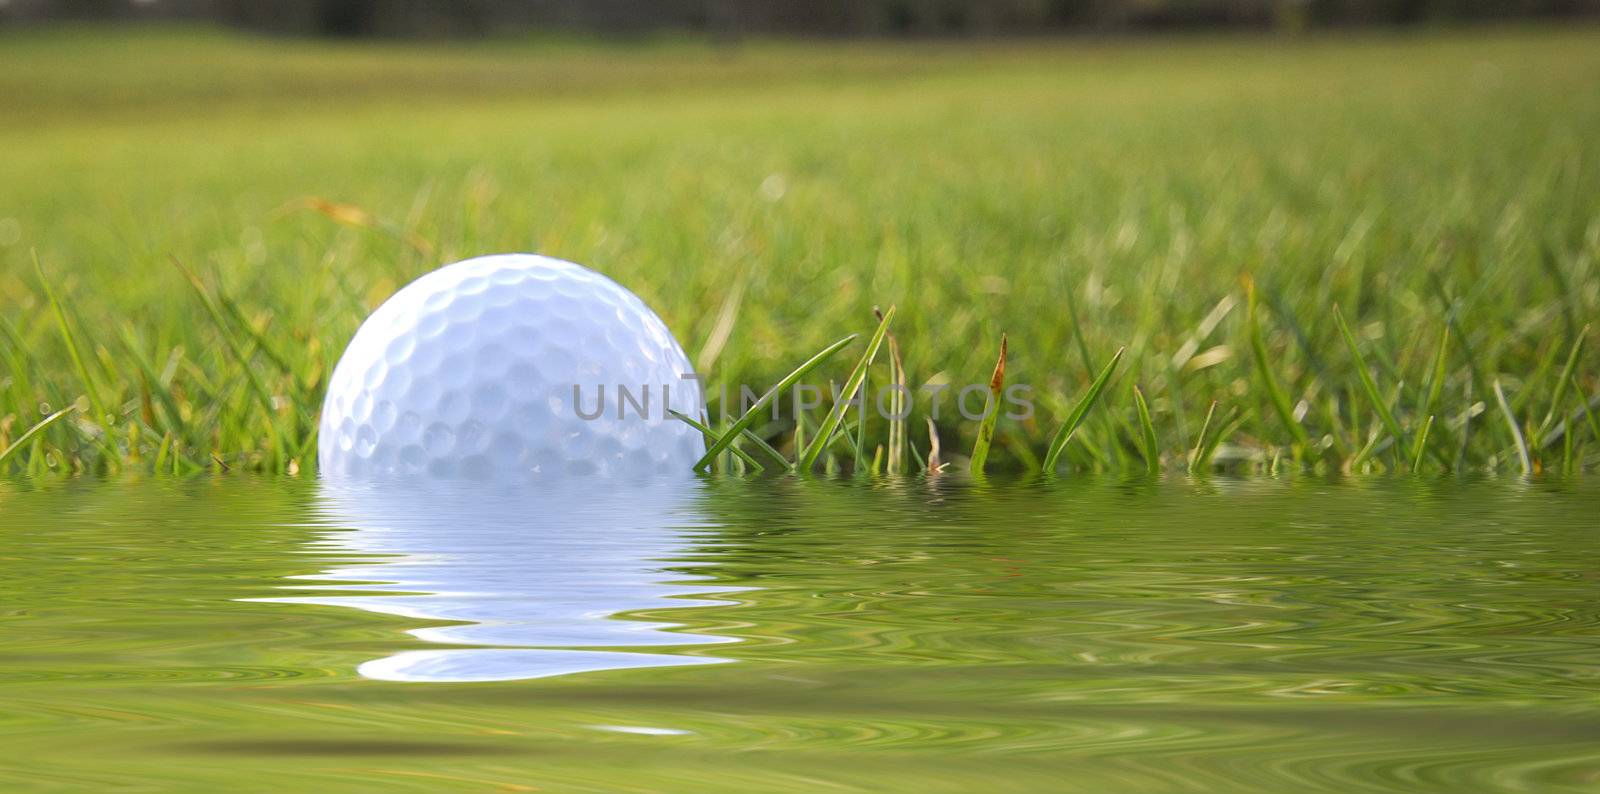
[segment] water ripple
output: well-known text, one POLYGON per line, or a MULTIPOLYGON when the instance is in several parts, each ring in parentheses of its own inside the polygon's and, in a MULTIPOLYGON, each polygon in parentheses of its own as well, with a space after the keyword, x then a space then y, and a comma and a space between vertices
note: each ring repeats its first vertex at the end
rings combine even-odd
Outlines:
POLYGON ((752 482, 706 481, 668 490, 531 500, 525 495, 362 494, 260 482, 85 484, 0 494, 0 698, 0 789, 227 790, 255 778, 289 789, 653 791, 1450 792, 1590 792, 1600 783, 1600 549, 1593 542, 1600 491, 1594 484, 1208 481, 976 484, 952 479, 872 485, 780 479, 752 482))
POLYGON ((695 585, 706 576, 666 570, 690 554, 690 538, 707 530, 704 520, 693 513, 681 483, 614 483, 586 493, 583 483, 563 483, 559 487, 510 490, 439 484, 401 487, 325 485, 321 492, 322 515, 329 526, 313 544, 318 553, 339 555, 347 563, 301 577, 335 584, 285 586, 297 590, 334 590, 339 594, 286 596, 253 600, 347 607, 437 624, 410 629, 412 636, 433 643, 476 647, 403 651, 358 665, 359 674, 384 681, 469 682, 517 680, 603 670, 724 662, 712 656, 569 649, 699 645, 732 642, 733 638, 690 632, 677 623, 618 619, 616 615, 669 605, 675 609, 722 606, 731 602, 704 596, 745 588, 695 585))

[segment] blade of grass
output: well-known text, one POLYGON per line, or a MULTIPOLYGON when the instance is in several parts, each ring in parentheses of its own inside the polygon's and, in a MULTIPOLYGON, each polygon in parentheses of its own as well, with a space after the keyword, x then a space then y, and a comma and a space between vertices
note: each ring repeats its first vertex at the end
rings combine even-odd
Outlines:
POLYGON ((60 333, 66 346, 69 357, 80 378, 95 413, 93 420, 98 426, 104 424, 110 415, 107 409, 107 404, 94 380, 90 375, 78 341, 67 319, 66 314, 35 252, 33 258, 36 273, 47 300, 50 305, 60 333))
POLYGON ((726 449, 750 427, 778 394, 796 383, 838 351, 848 345, 858 337, 852 334, 829 345, 797 368, 766 392, 723 434, 712 444, 693 468, 697 471, 703 471, 722 451, 726 449))
POLYGON ((1432 363, 1430 367, 1430 381, 1422 408, 1421 415, 1430 415, 1437 404, 1447 377, 1447 354, 1450 335, 1448 324, 1441 332, 1439 343, 1432 363))
MULTIPOLYGON (((669 414, 699 431, 705 436, 708 445, 714 443, 718 439, 718 435, 713 429, 698 421, 669 407, 669 414)), ((758 473, 766 468, 747 453, 735 446, 731 451, 748 465, 754 468, 758 473)))
POLYGON ((885 314, 863 354, 846 380, 844 388, 819 427, 816 435, 805 449, 798 463, 797 469, 802 472, 810 472, 837 428, 846 409, 850 405, 865 379, 869 367, 882 344, 889 325, 895 314, 895 307, 891 306, 885 314))
POLYGON ((1538 427, 1533 444, 1534 448, 1542 448, 1546 441, 1545 434, 1549 431, 1551 423, 1558 414, 1569 382, 1574 376, 1579 355, 1590 326, 1585 324, 1578 332, 1573 342, 1566 361, 1556 384, 1549 409, 1538 427))
POLYGON ((1372 404, 1385 428, 1395 440, 1396 457, 1398 461, 1398 451, 1405 443, 1404 435, 1386 400, 1381 395, 1355 337, 1350 330, 1339 307, 1334 305, 1334 317, 1338 328, 1356 362, 1359 380, 1366 395, 1372 404))
MULTIPOLYGON (((27 471, 28 476, 36 478, 41 477, 46 473, 49 461, 43 451, 43 436, 35 436, 30 445, 28 458, 27 471)), ((68 463, 69 467, 71 462, 63 462, 68 463)))
MULTIPOLYGON (((906 386, 906 378, 904 365, 896 335, 891 331, 887 336, 890 358, 891 378, 891 391, 887 456, 887 472, 896 475, 903 473, 909 439, 906 419, 909 413, 906 402, 909 391, 906 386)), ((883 319, 883 312, 874 306, 874 315, 880 323, 883 319)))
MULTIPOLYGON (((852 466, 860 449, 857 445, 857 438, 861 427, 860 423, 852 421, 847 412, 854 401, 846 401, 845 412, 837 428, 830 438, 822 459, 825 473, 831 475, 838 473, 837 444, 842 440, 846 449, 850 453, 852 466)), ((838 384, 830 379, 829 384, 830 393, 837 399, 841 398, 838 384)))
POLYGON ((999 356, 989 383, 989 398, 983 418, 980 423, 978 433, 970 459, 969 471, 975 474, 983 473, 994 434, 1000 410, 1008 348, 1007 334, 1002 333, 999 356))
POLYGON ((743 432, 743 437, 748 440, 777 461, 781 463, 785 470, 791 467, 791 463, 786 456, 752 431, 747 429, 743 432))
MULTIPOLYGON (((1447 353, 1451 327, 1447 324, 1441 331, 1439 344, 1430 369, 1430 380, 1419 416, 1433 416, 1447 378, 1447 353)), ((1441 465, 1447 468, 1452 468, 1451 462, 1446 456, 1445 452, 1436 448, 1431 448, 1434 455, 1441 465)), ((1442 443, 1449 444, 1448 428, 1442 426, 1440 435, 1442 443)))
POLYGON ((863 395, 861 406, 858 412, 854 445, 854 457, 852 474, 857 474, 862 472, 866 463, 864 456, 866 446, 865 429, 867 424, 866 395, 870 393, 870 377, 864 381, 862 389, 863 395))
POLYGON ((792 472, 797 468, 799 455, 807 446, 808 418, 809 408, 805 411, 797 412, 794 418, 795 426, 791 444, 796 452, 796 460, 791 462, 789 467, 792 472))
POLYGON ((161 472, 167 460, 172 444, 172 435, 170 431, 163 434, 162 440, 158 448, 152 465, 152 469, 157 472, 161 472))
POLYGON ((1217 403, 1214 399, 1209 406, 1194 447, 1189 455, 1188 466, 1188 472, 1192 474, 1196 472, 1200 465, 1200 453, 1209 443, 1208 436, 1215 413, 1217 403))
POLYGON ((860 424, 852 423, 850 419, 841 420, 840 428, 835 434, 835 439, 842 439, 851 453, 853 466, 862 448, 857 446, 860 424))
POLYGON ((8 459, 46 429, 60 420, 76 409, 73 405, 52 413, 25 431, 10 445, 0 452, 0 472, 3 468, 8 459))
POLYGON ((1507 401, 1499 379, 1493 380, 1493 391, 1503 417, 1515 443, 1523 475, 1532 474, 1532 464, 1527 442, 1507 401))
POLYGON ((1139 386, 1133 386, 1133 393, 1139 421, 1141 434, 1141 453, 1145 459, 1147 472, 1153 475, 1160 474, 1159 447, 1147 402, 1139 386))
POLYGON ((1364 464, 1378 447, 1379 443, 1384 437, 1375 426, 1368 435, 1367 441, 1364 445, 1346 465, 1347 470, 1353 472, 1360 471, 1364 464))
POLYGON ((191 285, 199 297, 203 306, 215 325, 226 346, 244 373, 253 393, 267 415, 270 422, 276 411, 270 392, 259 378, 246 353, 228 330, 228 324, 221 311, 201 280, 179 260, 174 256, 169 259, 191 285))
POLYGON ((942 472, 944 465, 941 458, 941 445, 936 425, 931 417, 925 417, 929 440, 929 452, 927 460, 927 470, 929 474, 942 472))
POLYGON ((139 369, 143 379, 154 396, 160 403, 164 413, 163 422, 164 429, 169 430, 181 435, 183 431, 181 413, 169 388, 162 386, 162 380, 145 356, 131 326, 124 324, 121 329, 120 337, 131 358, 139 369))
POLYGON ((1067 419, 1057 431, 1050 443, 1043 464, 1043 472, 1053 473, 1063 451, 1106 386, 1124 353, 1125 348, 1119 348, 1100 372, 1069 414, 1067 419))
POLYGON ((1430 414, 1426 419, 1415 442, 1411 465, 1411 471, 1415 473, 1420 471, 1427 446, 1427 439, 1434 422, 1434 416, 1430 414))
MULTIPOLYGON (((231 355, 242 371, 253 395, 263 410, 266 428, 272 443, 273 469, 281 472, 289 459, 289 444, 277 420, 277 409, 270 391, 259 376, 251 362, 252 352, 243 348, 228 329, 228 323, 217 302, 196 274, 188 268, 175 256, 170 256, 169 260, 189 282, 199 297, 207 313, 212 320, 231 355)), ((295 412, 303 417, 305 409, 291 398, 290 403, 295 403, 295 412)), ((227 466, 219 460, 220 465, 227 466)))
POLYGON ((1445 314, 1447 325, 1453 335, 1457 338, 1464 355, 1475 391, 1481 392, 1487 387, 1479 358, 1476 354, 1468 336, 1464 332, 1460 324, 1459 307, 1456 300, 1451 297, 1438 270, 1430 270, 1428 276, 1430 282, 1445 314))
POLYGON ((223 291, 219 288, 215 296, 220 306, 237 327, 250 337, 258 349, 279 369, 286 375, 294 377, 295 373, 286 356, 279 352, 274 344, 263 335, 245 315, 243 309, 223 291))
POLYGON ((1257 308, 1257 300, 1254 280, 1246 278, 1247 297, 1247 327, 1249 340, 1258 372, 1268 392, 1273 408, 1299 448, 1307 450, 1310 446, 1309 434, 1294 417, 1292 403, 1272 370, 1270 358, 1260 326, 1257 308))

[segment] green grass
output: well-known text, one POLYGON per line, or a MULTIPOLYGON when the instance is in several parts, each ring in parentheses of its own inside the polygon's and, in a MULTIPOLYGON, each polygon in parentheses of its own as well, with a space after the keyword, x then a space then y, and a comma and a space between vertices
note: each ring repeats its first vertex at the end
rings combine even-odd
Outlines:
MULTIPOLYGON (((710 381, 765 387, 845 333, 863 337, 809 377, 842 382, 876 324, 874 306, 898 306, 886 354, 861 375, 869 398, 886 383, 987 384, 1003 332, 1008 339, 1005 383, 1031 385, 1035 416, 985 427, 959 418, 949 389, 936 426, 942 463, 1004 470, 1247 470, 1581 471, 1596 466, 1597 346, 1581 342, 1600 298, 1600 30, 1523 30, 1302 40, 1244 38, 936 44, 756 43, 732 49, 674 40, 628 46, 530 40, 420 46, 264 41, 193 30, 112 32, 84 29, 0 34, 0 444, 9 473, 312 471, 320 393, 333 362, 364 315, 406 281, 442 263, 490 251, 533 250, 590 264, 631 287, 661 312, 710 381), (1071 409, 1115 351, 1125 348, 1119 371, 1074 422, 1071 409), (73 411, 17 440, 64 407, 73 411)), ((909 420, 856 422, 822 408, 796 439, 793 418, 753 417, 734 437, 759 465, 810 459, 820 471, 925 469, 930 453, 927 393, 918 391, 909 420)), ((737 417, 712 404, 709 434, 727 434, 737 417)), ((754 467, 727 453, 709 462, 728 471, 754 467)))

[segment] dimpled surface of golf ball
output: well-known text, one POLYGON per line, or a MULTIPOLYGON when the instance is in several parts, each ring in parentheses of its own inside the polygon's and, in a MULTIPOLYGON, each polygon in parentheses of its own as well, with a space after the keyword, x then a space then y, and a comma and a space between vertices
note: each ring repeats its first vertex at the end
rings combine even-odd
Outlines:
POLYGON ((513 480, 568 475, 686 474, 705 449, 702 435, 666 412, 668 408, 696 417, 703 415, 701 390, 682 348, 659 317, 634 294, 603 275, 573 263, 535 255, 511 254, 475 258, 442 267, 410 283, 387 300, 362 324, 333 371, 320 420, 318 457, 321 473, 329 478, 513 480))

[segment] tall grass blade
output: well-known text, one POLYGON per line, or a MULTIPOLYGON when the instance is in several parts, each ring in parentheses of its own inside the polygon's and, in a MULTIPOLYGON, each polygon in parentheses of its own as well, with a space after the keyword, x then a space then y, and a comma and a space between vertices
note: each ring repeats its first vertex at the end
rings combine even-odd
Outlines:
POLYGON ((848 345, 858 337, 852 334, 831 344, 814 355, 766 392, 724 433, 713 443, 692 469, 704 472, 711 462, 754 424, 762 412, 782 391, 791 387, 841 349, 848 345))
POLYGON ((1430 270, 1428 276, 1430 282, 1445 314, 1447 325, 1453 335, 1458 339, 1475 391, 1480 392, 1488 388, 1479 358, 1475 352, 1469 337, 1464 331, 1460 324, 1458 307, 1455 300, 1450 295, 1438 270, 1430 270))
POLYGON ((1310 448, 1309 435, 1299 421, 1295 419, 1292 404, 1271 366, 1271 358, 1261 330, 1257 308, 1258 304, 1254 280, 1247 278, 1247 331, 1258 372, 1266 388, 1274 410, 1300 449, 1310 448))
POLYGON ((1398 460, 1398 450, 1404 446, 1405 438, 1399 424, 1379 390, 1356 340, 1349 328, 1340 309, 1336 304, 1334 308, 1334 317, 1339 330, 1356 362, 1359 380, 1366 395, 1372 404, 1385 428, 1393 438, 1398 460))
POLYGON ((1493 391, 1503 417, 1515 443, 1523 475, 1532 474, 1532 462, 1526 439, 1507 401, 1499 379, 1494 379, 1493 384, 1493 391))
POLYGON ((215 296, 220 306, 237 327, 245 333, 262 353, 280 370, 286 375, 291 377, 295 375, 293 368, 284 354, 277 350, 276 345, 257 329, 253 323, 246 317, 242 308, 219 288, 215 296))
POLYGON ((169 259, 191 285, 199 297, 203 306, 215 325, 226 346, 244 374, 253 393, 267 415, 270 422, 276 411, 271 394, 257 374, 247 354, 228 330, 228 323, 217 303, 199 277, 174 256, 169 259))
POLYGON ((1133 393, 1139 422, 1142 441, 1141 446, 1141 453, 1145 460, 1147 472, 1153 475, 1160 473, 1160 452, 1156 435, 1147 402, 1139 386, 1133 386, 1133 393))
POLYGON ((76 336, 60 302, 35 252, 33 259, 36 273, 47 300, 51 307, 59 331, 65 344, 70 360, 78 374, 95 413, 93 420, 97 425, 103 425, 110 416, 106 402, 95 381, 91 376, 76 336))
POLYGON ((786 456, 750 429, 745 429, 743 433, 743 437, 776 461, 787 471, 792 464, 786 456))
MULTIPOLYGON (((835 438, 843 439, 852 456, 852 465, 861 457, 863 448, 857 446, 858 431, 861 426, 859 422, 853 424, 847 417, 842 420, 836 433, 835 438)), ((833 454, 830 449, 829 456, 833 454)))
POLYGON ((1534 447, 1542 448, 1546 441, 1545 435, 1559 412, 1569 383, 1574 377, 1579 356, 1590 326, 1585 324, 1578 332, 1573 342, 1566 361, 1556 384, 1549 409, 1540 424, 1535 434, 1534 447))
POLYGON ((1201 465, 1200 459, 1201 451, 1208 445, 1208 437, 1218 403, 1214 399, 1209 406, 1201 427, 1195 446, 1189 454, 1188 467, 1188 472, 1192 474, 1196 472, 1201 465))
POLYGON ((1430 414, 1426 419, 1417 437, 1412 455, 1411 468, 1412 473, 1420 471, 1427 447, 1427 440, 1431 429, 1434 423, 1434 416, 1430 414))
POLYGON ((157 374, 153 366, 145 357, 142 347, 136 338, 133 329, 128 325, 124 324, 121 329, 120 338, 130 357, 139 369, 144 382, 161 405, 164 413, 162 423, 165 429, 179 434, 183 432, 181 412, 170 390, 162 385, 161 376, 157 374))
POLYGON ((42 432, 63 418, 77 408, 70 406, 59 410, 47 416, 24 432, 4 450, 0 450, 0 472, 4 472, 5 462, 42 432))
POLYGON ((1374 452, 1378 449, 1379 444, 1384 438, 1383 433, 1379 432, 1379 428, 1373 427, 1368 434, 1367 441, 1345 465, 1346 470, 1354 472, 1362 470, 1363 466, 1374 452))
POLYGON ((1124 353, 1125 348, 1119 348, 1089 386, 1087 391, 1074 407, 1063 424, 1057 431, 1050 443, 1043 464, 1043 472, 1054 473, 1063 451, 1106 386, 1124 353))
POLYGON ((913 461, 917 465, 915 471, 922 472, 928 471, 928 462, 922 455, 915 444, 908 444, 907 448, 913 461))
MULTIPOLYGON (((1448 377, 1448 346, 1450 338, 1450 327, 1447 323, 1441 331, 1439 343, 1430 368, 1429 384, 1425 392, 1424 401, 1418 415, 1425 416, 1434 416, 1445 382, 1448 377)), ((1431 451, 1437 461, 1448 469, 1453 468, 1452 462, 1436 444, 1431 446, 1423 446, 1424 449, 1431 451)), ((1441 443, 1448 444, 1450 439, 1447 424, 1436 433, 1430 433, 1429 437, 1438 436, 1441 443)))
POLYGON ((866 465, 865 457, 866 441, 865 431, 867 424, 866 396, 871 394, 870 374, 861 387, 862 397, 861 407, 858 411, 853 448, 854 456, 852 473, 861 473, 866 465))
POLYGON ((889 325, 895 314, 895 307, 890 306, 870 340, 866 349, 845 382, 844 388, 819 427, 816 435, 802 454, 797 467, 800 472, 810 472, 826 447, 866 377, 868 369, 882 344, 889 325))
POLYGON ((1440 340, 1432 363, 1430 367, 1430 380, 1421 412, 1424 416, 1432 414, 1440 396, 1447 376, 1447 354, 1450 335, 1449 326, 1446 324, 1440 335, 1440 340))
MULTIPOLYGON (((906 419, 909 413, 907 403, 909 392, 904 365, 896 335, 892 331, 887 334, 887 343, 889 348, 891 377, 890 408, 888 419, 887 472, 898 475, 904 472, 909 439, 906 419)), ((874 306, 874 315, 880 323, 883 319, 883 312, 874 306)))
POLYGON ((977 436, 971 456, 969 470, 976 474, 982 474, 986 463, 1000 412, 1001 398, 1004 381, 1008 347, 1007 336, 1003 332, 998 359, 989 383, 989 397, 984 415, 980 423, 977 436))

